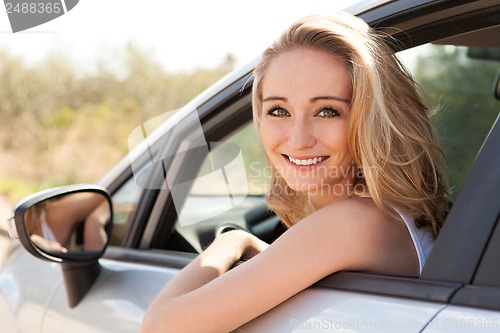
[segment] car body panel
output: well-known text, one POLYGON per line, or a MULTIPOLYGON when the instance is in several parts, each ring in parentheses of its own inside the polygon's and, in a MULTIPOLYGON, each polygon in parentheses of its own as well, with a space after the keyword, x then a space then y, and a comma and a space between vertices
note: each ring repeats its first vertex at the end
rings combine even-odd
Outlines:
POLYGON ((366 294, 324 289, 319 287, 312 287, 298 294, 286 301, 276 308, 241 327, 241 332, 267 332, 280 333, 300 331, 305 332, 333 331, 340 332, 420 332, 426 325, 444 306, 436 303, 417 301, 366 294))
POLYGON ((42 261, 30 255, 23 249, 19 247, 11 256, 11 259, 2 270, 0 276, 0 290, 2 297, 0 297, 0 308, 1 318, 0 323, 3 333, 6 328, 10 328, 4 332, 16 332, 12 327, 12 323, 17 323, 17 331, 22 332, 39 332, 47 306, 55 291, 63 285, 59 264, 42 261))
MULTIPOLYGON (((332 330, 333 329, 354 330, 358 332, 373 332, 382 330, 386 332, 420 332, 425 326, 445 305, 436 303, 335 290, 318 287, 313 287, 298 294, 274 309, 241 327, 235 331, 250 332, 269 332, 278 333, 296 331, 315 331, 319 328, 332 330)), ((70 331, 74 333, 95 332, 137 332, 145 311, 150 303, 168 281, 177 273, 178 269, 120 262, 101 259, 102 272, 82 303, 71 309, 67 304, 65 291, 63 287, 58 288, 43 319, 43 327, 42 332, 61 333, 70 331)))
POLYGON ((481 309, 476 309, 468 307, 454 306, 453 305, 447 307, 434 318, 425 329, 422 333, 447 333, 452 332, 456 333, 483 332, 500 332, 500 312, 496 311, 481 309))
POLYGON ((59 333, 71 332, 75 333, 94 332, 138 332, 145 310, 167 281, 177 273, 178 269, 165 268, 120 262, 103 259, 99 262, 102 267, 99 277, 82 302, 73 309, 68 306, 64 288, 58 289, 44 316, 42 332, 59 333))

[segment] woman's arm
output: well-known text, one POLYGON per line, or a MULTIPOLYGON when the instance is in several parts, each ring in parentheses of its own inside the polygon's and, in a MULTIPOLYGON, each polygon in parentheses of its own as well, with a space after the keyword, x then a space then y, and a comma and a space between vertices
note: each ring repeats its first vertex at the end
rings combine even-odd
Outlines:
POLYGON ((104 247, 108 239, 107 234, 105 230, 106 225, 110 222, 110 209, 108 201, 104 201, 92 211, 86 218, 84 222, 84 240, 83 249, 86 251, 101 251, 104 247))
POLYGON ((239 260, 246 260, 265 250, 269 245, 261 240, 245 231, 236 230, 221 234, 209 247, 172 279, 162 291, 153 304, 185 294, 202 286, 226 272, 239 260))
POLYGON ((61 244, 67 244, 77 222, 83 222, 101 203, 105 202, 105 198, 101 194, 81 192, 68 195, 59 200, 53 201, 45 206, 46 219, 47 223, 61 244))
MULTIPOLYGON (((402 251, 395 251, 386 235, 400 237, 401 233, 391 230, 402 226, 387 221, 370 200, 348 200, 327 207, 313 214, 286 232, 262 253, 231 270, 227 271, 240 257, 258 252, 262 247, 255 241, 256 237, 243 237, 237 233, 230 232, 225 234, 168 283, 151 305, 145 316, 142 328, 142 332, 229 332, 274 307, 327 275, 340 270, 367 270, 392 273, 401 273, 397 268, 398 257, 402 251)), ((401 259, 408 259, 404 255, 401 259)))

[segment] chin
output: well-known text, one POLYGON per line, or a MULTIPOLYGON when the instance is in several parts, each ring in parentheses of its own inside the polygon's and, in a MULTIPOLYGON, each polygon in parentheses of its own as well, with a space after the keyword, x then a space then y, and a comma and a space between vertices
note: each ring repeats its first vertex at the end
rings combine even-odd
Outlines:
POLYGON ((289 187, 293 190, 299 192, 303 192, 307 193, 312 192, 317 192, 323 187, 316 183, 299 182, 295 181, 293 182, 287 182, 288 187, 289 187))

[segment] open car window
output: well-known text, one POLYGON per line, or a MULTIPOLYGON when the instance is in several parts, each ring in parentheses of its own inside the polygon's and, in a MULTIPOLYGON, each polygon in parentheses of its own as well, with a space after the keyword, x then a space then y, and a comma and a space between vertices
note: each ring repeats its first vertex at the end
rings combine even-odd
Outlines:
POLYGON ((113 227, 109 245, 122 246, 127 230, 129 227, 138 204, 142 189, 135 181, 134 177, 130 177, 112 196, 113 212, 113 227))

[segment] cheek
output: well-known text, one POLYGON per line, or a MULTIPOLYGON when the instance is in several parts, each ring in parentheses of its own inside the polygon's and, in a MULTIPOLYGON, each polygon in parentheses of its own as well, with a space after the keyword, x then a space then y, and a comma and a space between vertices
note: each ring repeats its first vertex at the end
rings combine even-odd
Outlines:
POLYGON ((269 152, 279 144, 280 138, 279 132, 270 122, 263 120, 262 119, 260 126, 260 136, 265 150, 269 155, 269 152))
POLYGON ((350 154, 348 138, 348 127, 346 123, 340 122, 332 126, 328 126, 317 130, 318 135, 317 137, 324 143, 322 144, 326 146, 333 150, 343 154, 350 154))

